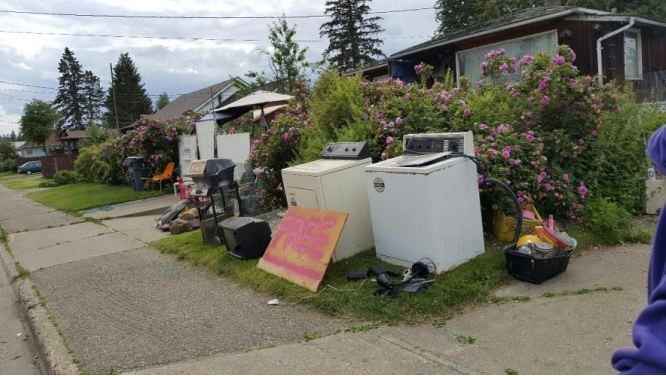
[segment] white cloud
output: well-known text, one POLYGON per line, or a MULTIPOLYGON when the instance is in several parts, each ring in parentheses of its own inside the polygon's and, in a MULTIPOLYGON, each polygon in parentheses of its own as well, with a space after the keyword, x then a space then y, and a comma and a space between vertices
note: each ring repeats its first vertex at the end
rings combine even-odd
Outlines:
MULTIPOLYGON (((115 63, 120 53, 128 52, 134 61, 150 94, 165 92, 171 94, 186 93, 252 70, 259 71, 267 69, 265 60, 258 50, 267 47, 268 27, 274 19, 234 20, 123 19, 0 14, 1 29, 21 31, 173 37, 191 37, 245 39, 256 39, 262 42, 234 42, 114 38, 30 35, 0 33, 0 80, 57 88, 57 65, 65 47, 72 49, 83 68, 91 70, 100 77, 105 87, 110 82, 109 63, 115 63)), ((119 14, 206 15, 302 15, 323 14, 325 1, 295 0, 256 1, 182 0, 98 0, 82 2, 67 0, 38 1, 34 0, 4 0, 1 8, 32 11, 119 14)), ((436 25, 433 11, 384 14, 382 24, 386 30, 381 37, 391 36, 384 39, 383 52, 389 54, 423 41, 433 34, 436 25), (404 38, 412 36, 426 36, 418 39, 404 38)), ((3 118, 19 119, 25 102, 35 98, 51 101, 56 93, 45 89, 33 89, 42 93, 0 91, 13 96, 0 95, 0 105, 4 112, 3 118)), ((289 19, 290 24, 297 24, 297 40, 319 39, 319 27, 325 18, 289 19)), ((372 10, 431 7, 435 0, 411 0, 407 2, 397 2, 393 0, 374 0, 371 4, 372 10)), ((303 43, 308 49, 307 57, 311 60, 319 60, 328 43, 324 41, 303 43)), ((0 127, 1 134, 8 127, 0 127)))

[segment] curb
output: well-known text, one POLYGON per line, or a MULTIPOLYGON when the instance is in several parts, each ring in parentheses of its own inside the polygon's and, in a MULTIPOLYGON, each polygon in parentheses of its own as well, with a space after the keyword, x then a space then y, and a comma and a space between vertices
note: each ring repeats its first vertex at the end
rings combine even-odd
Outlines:
POLYGON ((20 310, 24 316, 25 321, 39 352, 40 359, 48 374, 80 374, 79 368, 72 355, 66 346, 57 328, 51 320, 50 315, 44 305, 40 303, 40 298, 36 291, 36 286, 30 277, 18 278, 19 274, 14 263, 14 258, 8 251, 4 244, 0 244, 0 260, 10 279, 11 284, 18 299, 20 310))

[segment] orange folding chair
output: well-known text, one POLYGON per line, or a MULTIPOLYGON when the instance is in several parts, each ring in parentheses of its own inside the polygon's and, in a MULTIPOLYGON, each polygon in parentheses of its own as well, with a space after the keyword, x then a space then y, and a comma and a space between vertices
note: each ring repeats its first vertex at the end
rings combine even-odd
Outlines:
POLYGON ((171 182, 173 178, 173 174, 175 166, 175 162, 169 162, 166 166, 163 172, 159 174, 153 176, 151 180, 151 184, 153 185, 153 189, 154 189, 155 183, 159 183, 159 188, 161 192, 162 188, 162 181, 163 181, 167 180, 171 182))

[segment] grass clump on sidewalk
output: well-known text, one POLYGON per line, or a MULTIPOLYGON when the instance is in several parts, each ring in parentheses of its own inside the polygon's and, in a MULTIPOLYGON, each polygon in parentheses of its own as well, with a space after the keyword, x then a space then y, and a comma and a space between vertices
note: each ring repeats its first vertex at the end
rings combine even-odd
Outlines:
MULTIPOLYGON (((484 302, 490 291, 500 286, 508 279, 503 261, 504 255, 497 247, 491 247, 483 254, 453 270, 437 276, 434 286, 413 296, 400 292, 394 296, 384 297, 372 296, 378 284, 369 280, 362 282, 348 282, 345 275, 351 271, 361 271, 381 262, 376 258, 374 250, 369 250, 339 263, 331 264, 317 294, 256 268, 257 260, 245 261, 229 256, 223 246, 215 247, 204 243, 200 230, 173 236, 153 242, 152 245, 163 253, 173 254, 193 265, 230 278, 242 285, 284 300, 288 303, 304 304, 331 315, 372 321, 393 322, 405 321, 415 322, 430 316, 446 316, 466 304, 484 302)), ((397 267, 393 270, 401 270, 397 267)))
POLYGON ((41 174, 25 175, 11 174, 0 177, 0 182, 6 187, 10 189, 17 190, 23 190, 36 188, 40 188, 40 184, 45 183, 52 183, 54 180, 44 178, 41 174))
POLYGON ((46 190, 28 193, 27 197, 37 202, 54 208, 58 210, 71 213, 93 208, 143 199, 153 197, 158 195, 162 192, 156 191, 134 191, 130 186, 115 186, 93 183, 75 183, 61 186, 46 190))

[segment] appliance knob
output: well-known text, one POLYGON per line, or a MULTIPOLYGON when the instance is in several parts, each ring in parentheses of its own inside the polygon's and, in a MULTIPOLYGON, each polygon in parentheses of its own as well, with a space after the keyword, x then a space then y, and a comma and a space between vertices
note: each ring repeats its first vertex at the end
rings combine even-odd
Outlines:
POLYGON ((348 152, 349 148, 345 148, 345 152, 348 152))

